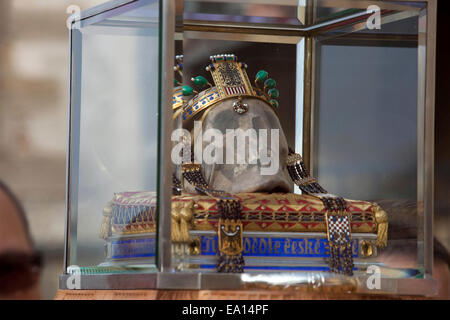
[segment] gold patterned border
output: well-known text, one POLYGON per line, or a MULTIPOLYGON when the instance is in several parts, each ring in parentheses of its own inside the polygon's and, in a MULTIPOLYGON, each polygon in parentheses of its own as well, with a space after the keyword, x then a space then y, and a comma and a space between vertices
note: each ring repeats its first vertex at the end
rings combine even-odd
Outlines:
POLYGON ((182 107, 184 102, 183 99, 182 91, 182 87, 178 87, 174 89, 173 94, 173 102, 172 106, 173 110, 177 110, 178 108, 182 107))
MULTIPOLYGON (((309 195, 281 194, 241 193, 236 196, 243 202, 243 212, 244 216, 242 220, 245 231, 282 232, 327 232, 323 202, 318 199, 309 195)), ((377 246, 385 246, 387 241, 387 214, 377 204, 363 201, 347 200, 350 212, 352 233, 378 233, 377 246)), ((190 194, 185 194, 180 196, 173 196, 172 209, 177 211, 187 209, 192 210, 192 215, 186 225, 190 230, 209 231, 216 231, 219 218, 217 214, 216 201, 212 197, 190 194)), ((141 233, 155 232, 156 228, 154 222, 141 223, 137 222, 126 225, 112 223, 106 214, 105 218, 109 225, 102 228, 110 228, 111 234, 116 235, 143 234, 141 233)), ((179 217, 188 216, 184 214, 179 217)), ((180 219, 176 218, 178 224, 180 219)))

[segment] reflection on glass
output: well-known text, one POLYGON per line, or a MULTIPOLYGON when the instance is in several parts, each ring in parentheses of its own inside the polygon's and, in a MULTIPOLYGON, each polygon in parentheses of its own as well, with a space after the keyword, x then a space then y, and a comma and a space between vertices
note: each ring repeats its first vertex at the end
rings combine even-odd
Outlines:
MULTIPOLYGON (((178 79, 184 85, 190 85, 201 92, 218 86, 205 69, 210 55, 234 53, 244 65, 253 85, 258 70, 265 70, 276 80, 279 108, 272 115, 284 130, 287 146, 298 146, 302 139, 311 150, 313 175, 330 193, 346 197, 349 207, 339 210, 348 211, 353 234, 346 254, 355 258, 355 268, 362 276, 370 263, 384 267, 383 276, 397 278, 422 277, 420 240, 422 204, 417 195, 422 187, 420 183, 421 130, 420 79, 418 36, 419 6, 379 1, 382 11, 382 27, 378 30, 367 30, 364 2, 352 1, 322 1, 306 2, 288 1, 278 4, 257 1, 249 2, 185 1, 184 16, 187 30, 176 45, 176 54, 184 54, 183 73, 178 79), (238 22, 258 24, 267 28, 257 34, 247 34, 248 29, 214 29, 221 24, 228 26, 238 22), (208 89, 194 87, 191 78, 201 75, 215 84, 208 89), (317 29, 309 29, 300 23, 300 14, 306 15, 308 23, 322 23, 317 29), (273 24, 293 27, 279 37, 273 24), (389 247, 381 249, 387 237, 389 247), (304 137, 298 127, 305 125, 304 137), (309 3, 314 5, 312 12, 307 10, 309 3), (385 210, 389 217, 389 230, 385 210), (355 17, 359 19, 343 21, 355 17)), ((81 84, 79 88, 80 108, 74 118, 79 135, 74 144, 77 160, 72 194, 78 215, 78 264, 85 266, 102 266, 104 272, 152 271, 156 252, 156 192, 158 149, 158 17, 156 4, 84 27, 74 38, 78 42, 81 84)), ((314 195, 313 199, 284 190, 268 188, 255 197, 242 219, 255 229, 242 230, 243 254, 246 260, 245 272, 303 271, 329 271, 330 252, 327 214, 333 211, 319 197, 326 193, 303 191, 314 195), (272 205, 269 212, 263 202, 272 205)), ((184 194, 172 201, 172 271, 217 272, 219 210, 211 209, 217 199, 190 199, 184 194)), ((222 73, 233 72, 244 67, 234 65, 222 73)), ((163 177, 170 189, 171 177, 163 177)), ((239 125, 239 121, 231 117, 233 125, 239 125)), ((233 82, 240 83, 232 73, 233 82)))
POLYGON ((211 21, 217 22, 242 23, 269 24, 291 25, 296 26, 301 25, 298 14, 299 14, 298 8, 295 2, 275 4, 276 3, 269 4, 265 1, 255 1, 251 2, 239 1, 234 2, 218 1, 213 2, 201 0, 185 1, 184 6, 184 18, 187 22, 188 20, 211 21))
POLYGON ((380 250, 380 260, 388 266, 397 268, 402 267, 406 273, 412 272, 417 276, 419 242, 417 236, 419 228, 418 218, 422 213, 422 203, 418 201, 419 176, 418 155, 423 154, 423 150, 419 150, 420 126, 418 92, 419 75, 418 24, 417 12, 410 15, 399 15, 390 23, 382 24, 380 30, 371 30, 346 27, 325 33, 319 37, 315 44, 316 56, 315 91, 313 148, 314 175, 328 187, 329 191, 349 198, 376 201, 389 215, 389 247, 380 250), (417 268, 412 271, 407 271, 408 268, 417 268))
POLYGON ((75 49, 79 54, 74 56, 74 68, 81 68, 79 72, 80 77, 79 88, 79 106, 73 106, 72 129, 74 160, 72 170, 72 203, 76 203, 77 225, 77 243, 71 243, 77 247, 76 265, 90 268, 96 272, 111 271, 114 266, 126 267, 133 264, 133 258, 147 258, 139 262, 152 266, 155 258, 156 200, 158 149, 158 101, 159 45, 158 0, 143 7, 84 27, 74 33, 75 49), (132 241, 141 241, 137 252, 129 252, 132 241), (145 232, 149 237, 142 241, 135 238, 145 232), (109 267, 104 269, 95 266, 109 267))

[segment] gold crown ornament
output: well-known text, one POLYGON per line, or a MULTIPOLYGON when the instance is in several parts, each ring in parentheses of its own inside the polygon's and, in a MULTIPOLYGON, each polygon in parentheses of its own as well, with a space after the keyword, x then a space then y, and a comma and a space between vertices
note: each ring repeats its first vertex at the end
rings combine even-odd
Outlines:
MULTIPOLYGON (((252 86, 246 71, 247 66, 244 62, 239 62, 237 58, 234 54, 221 54, 210 56, 210 64, 206 67, 206 71, 210 72, 215 86, 209 83, 205 77, 201 76, 192 77, 193 84, 204 91, 198 92, 191 87, 186 85, 179 86, 174 89, 173 100, 174 120, 181 114, 184 123, 189 120, 199 113, 212 107, 221 101, 229 99, 237 99, 233 104, 234 111, 240 114, 245 113, 248 109, 248 105, 242 102, 242 98, 247 97, 251 97, 259 99, 267 103, 277 114, 279 92, 276 88, 276 81, 268 77, 269 75, 267 71, 261 70, 257 72, 254 82, 255 86, 252 86), (185 97, 191 97, 186 102, 185 97)), ((182 56, 177 56, 177 66, 173 69, 180 73, 182 69, 182 56)), ((177 80, 175 85, 181 85, 177 80)))

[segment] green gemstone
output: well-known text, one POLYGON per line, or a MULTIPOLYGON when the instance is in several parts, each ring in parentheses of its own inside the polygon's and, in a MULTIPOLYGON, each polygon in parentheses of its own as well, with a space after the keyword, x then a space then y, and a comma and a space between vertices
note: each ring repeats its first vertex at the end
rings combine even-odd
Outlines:
POLYGON ((279 104, 277 100, 273 99, 271 99, 270 102, 271 103, 273 107, 278 108, 279 106, 279 104))
POLYGON ((179 81, 176 79, 174 79, 174 85, 177 86, 179 85, 179 81))
POLYGON ((267 92, 270 97, 273 98, 278 98, 279 96, 279 91, 275 88, 271 88, 273 89, 268 90, 268 92, 267 92))
POLYGON ((275 87, 276 85, 276 81, 274 79, 270 78, 266 80, 265 79, 264 86, 270 89, 275 87))
POLYGON ((268 76, 268 72, 264 70, 259 70, 261 71, 258 71, 256 75, 256 79, 257 81, 262 83, 267 80, 268 76))
POLYGON ((182 92, 183 96, 189 96, 193 94, 193 88, 189 86, 185 85, 183 86, 182 87, 182 92))
POLYGON ((192 78, 192 80, 196 86, 202 87, 206 85, 207 85, 208 82, 206 78, 202 76, 197 76, 194 78, 192 78))

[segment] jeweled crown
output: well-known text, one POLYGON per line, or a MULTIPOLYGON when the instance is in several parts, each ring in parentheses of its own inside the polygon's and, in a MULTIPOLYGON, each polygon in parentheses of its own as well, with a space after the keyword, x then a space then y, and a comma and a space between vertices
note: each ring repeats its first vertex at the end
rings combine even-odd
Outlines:
MULTIPOLYGON (((212 107, 221 101, 232 98, 237 99, 237 102, 233 105, 236 112, 241 114, 246 112, 246 107, 238 102, 244 97, 255 97, 264 101, 275 110, 279 107, 277 99, 279 96, 279 92, 276 88, 276 80, 269 78, 268 72, 264 70, 257 71, 255 78, 253 87, 246 72, 247 66, 244 62, 239 62, 237 58, 234 54, 220 54, 218 55, 210 56, 210 64, 206 67, 206 71, 210 72, 215 86, 209 83, 205 77, 201 76, 196 76, 191 79, 195 86, 199 88, 200 93, 190 86, 184 85, 176 79, 174 83, 176 87, 173 94, 173 101, 174 119, 181 115, 183 122, 187 121, 195 116, 195 115, 212 107)), ((182 77, 183 61, 183 56, 176 56, 177 65, 173 69, 182 77)))

